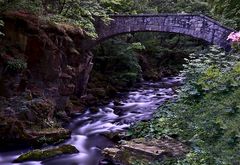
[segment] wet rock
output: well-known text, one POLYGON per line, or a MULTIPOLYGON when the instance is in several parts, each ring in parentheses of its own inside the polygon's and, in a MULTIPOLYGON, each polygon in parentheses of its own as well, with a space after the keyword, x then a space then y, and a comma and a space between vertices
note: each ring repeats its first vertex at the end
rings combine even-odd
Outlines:
POLYGON ((59 88, 59 91, 60 95, 67 96, 68 96, 74 93, 75 89, 75 85, 70 83, 71 84, 63 84, 63 82, 59 88))
POLYGON ((75 113, 83 113, 85 109, 85 105, 83 100, 82 99, 75 96, 71 96, 70 98, 71 106, 72 104, 71 110, 69 116, 74 116, 75 113))
POLYGON ((1 133, 0 141, 1 147, 6 146, 11 146, 14 144, 20 142, 18 141, 26 142, 26 140, 28 140, 32 138, 32 137, 26 130, 23 122, 15 118, 13 117, 15 116, 10 117, 9 115, 6 119, 6 116, 1 116, 0 114, 0 135, 1 133))
POLYGON ((22 107, 22 111, 17 114, 17 118, 21 119, 22 120, 26 120, 32 122, 38 121, 38 119, 34 112, 27 108, 28 107, 23 108, 25 107, 22 107))
POLYGON ((25 99, 29 101, 33 99, 33 98, 32 94, 30 90, 27 90, 22 94, 25 99))
POLYGON ((17 146, 32 146, 36 147, 41 146, 44 144, 51 144, 60 142, 70 137, 70 131, 64 129, 59 128, 60 126, 60 121, 55 121, 56 117, 60 117, 56 115, 54 103, 50 100, 45 98, 33 98, 32 100, 27 96, 31 96, 31 92, 27 90, 20 95, 21 96, 17 96, 7 99, 2 99, 1 103, 0 120, 0 132, 1 136, 0 141, 2 148, 7 148, 17 146))
POLYGON ((90 94, 86 95, 80 98, 82 99, 80 100, 82 104, 87 105, 97 105, 98 103, 98 98, 92 95, 93 94, 90 94))
POLYGON ((56 106, 55 107, 57 111, 64 111, 66 108, 67 106, 68 108, 71 107, 71 103, 72 104, 68 96, 63 96, 55 98, 55 99, 56 106))
POLYGON ((2 110, 6 116, 7 117, 15 116, 16 114, 16 113, 13 109, 12 107, 7 107, 2 110))
POLYGON ((76 74, 76 69, 73 67, 69 65, 67 65, 65 71, 67 74, 72 76, 73 77, 77 76, 76 75, 75 72, 76 74))
POLYGON ((98 113, 99 112, 99 108, 95 107, 90 107, 89 110, 91 113, 98 113))
POLYGON ((159 139, 155 139, 147 140, 143 138, 138 139, 134 139, 130 141, 123 141, 123 142, 120 146, 113 148, 107 148, 102 151, 104 155, 112 160, 125 164, 129 165, 134 163, 135 160, 147 163, 155 161, 162 161, 166 158, 177 158, 182 157, 189 151, 188 147, 184 144, 174 139, 167 136, 166 136, 159 139))
POLYGON ((116 100, 113 102, 115 106, 123 106, 124 104, 116 100))
POLYGON ((76 56, 80 56, 79 50, 78 52, 75 48, 70 48, 70 50, 69 50, 71 54, 76 56))
POLYGON ((111 140, 112 141, 116 143, 118 143, 122 140, 129 140, 130 138, 130 136, 126 133, 128 132, 106 132, 105 134, 104 132, 104 136, 111 140))
POLYGON ((82 99, 76 96, 72 95, 73 96, 69 96, 71 97, 69 98, 72 104, 77 106, 81 105, 81 101, 80 103, 81 100, 82 99))
POLYGON ((67 114, 70 115, 71 112, 73 108, 73 105, 70 99, 69 98, 68 96, 67 98, 66 104, 64 108, 64 109, 67 114))
POLYGON ((102 152, 103 154, 111 158, 115 158, 118 153, 122 151, 118 148, 105 148, 102 152))
POLYGON ((63 121, 63 125, 65 123, 69 123, 71 119, 67 113, 65 112, 67 111, 57 111, 56 116, 56 117, 62 121, 63 121))
POLYGON ((122 141, 120 133, 116 132, 106 132, 108 133, 103 133, 105 134, 103 135, 112 141, 116 143, 120 141, 121 139, 122 141))
POLYGON ((71 81, 72 77, 72 76, 66 73, 61 73, 59 76, 60 78, 65 79, 70 79, 71 81))
POLYGON ((118 92, 117 89, 110 85, 108 87, 107 85, 106 94, 107 96, 112 97, 116 96, 117 92, 118 92))
POLYGON ((16 159, 15 158, 14 163, 20 163, 28 161, 40 161, 51 158, 65 154, 70 154, 79 153, 79 151, 74 146, 70 145, 65 145, 55 148, 53 148, 45 150, 34 150, 26 153, 20 156, 16 159))
POLYGON ((115 114, 120 116, 124 115, 125 111, 120 107, 116 107, 115 106, 114 111, 115 114))
MULTIPOLYGON (((30 146, 39 147, 46 144, 56 144, 62 142, 67 139, 70 138, 70 131, 63 128, 45 128, 45 129, 37 127, 43 123, 41 123, 38 125, 30 121, 25 121, 19 120, 15 117, 14 116, 6 118, 6 116, 0 116, 0 132, 1 136, 0 139, 0 143, 2 147, 5 146, 20 146, 23 144, 27 146, 30 146)), ((52 121, 45 121, 49 123, 46 124, 52 124, 52 125, 56 124, 52 121)))
POLYGON ((38 98, 26 103, 28 108, 32 111, 39 120, 40 121, 42 121, 42 119, 49 119, 53 118, 55 107, 54 109, 54 105, 50 100, 42 98, 38 98))
POLYGON ((39 146, 53 144, 57 144, 62 142, 70 138, 71 134, 72 133, 68 130, 63 128, 54 128, 50 129, 45 129, 38 131, 32 132, 30 133, 33 138, 30 140, 28 141, 30 141, 32 145, 37 147, 39 146))
MULTIPOLYGON (((6 97, 4 97, 0 96, 0 105, 2 105, 6 104, 7 100, 6 97)), ((3 107, 1 106, 0 106, 1 109, 3 107)))
POLYGON ((62 128, 58 128, 44 129, 37 131, 33 132, 32 130, 27 130, 24 125, 25 123, 22 122, 15 119, 10 118, 9 121, 1 122, 0 125, 1 126, 0 131, 1 136, 0 141, 1 149, 13 148, 20 147, 33 146, 31 147, 37 148, 41 147, 45 145, 58 144, 65 141, 65 140, 70 138, 70 131, 62 128), (11 123, 12 125, 9 124, 11 123))
POLYGON ((9 79, 8 81, 5 77, 5 79, 1 78, 0 81, 0 96, 6 97, 10 97, 11 96, 13 92, 12 93, 11 89, 9 89, 9 79))

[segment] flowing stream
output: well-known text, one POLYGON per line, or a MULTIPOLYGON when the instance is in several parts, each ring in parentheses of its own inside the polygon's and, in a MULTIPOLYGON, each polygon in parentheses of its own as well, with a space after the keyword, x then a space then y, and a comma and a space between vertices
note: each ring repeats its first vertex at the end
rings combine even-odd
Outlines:
MULTIPOLYGON (((167 100, 176 97, 176 92, 174 91, 174 87, 179 86, 182 82, 182 77, 167 77, 158 82, 153 83, 151 82, 144 82, 138 87, 133 89, 129 92, 119 94, 119 102, 110 101, 108 105, 102 107, 98 107, 99 111, 95 113, 91 112, 88 110, 82 114, 76 114, 76 116, 70 124, 69 127, 72 131, 71 139, 70 139, 64 143, 74 145, 81 153, 70 155, 65 155, 41 162, 31 162, 21 163, 21 165, 37 165, 41 164, 48 165, 109 165, 110 163, 104 160, 101 154, 102 149, 114 145, 114 144, 105 134, 119 133, 124 131, 137 121, 150 119, 157 108, 167 100)), ((20 151, 15 151, 0 153, 0 165, 8 165, 22 153, 26 152, 28 150, 18 150, 20 151)))

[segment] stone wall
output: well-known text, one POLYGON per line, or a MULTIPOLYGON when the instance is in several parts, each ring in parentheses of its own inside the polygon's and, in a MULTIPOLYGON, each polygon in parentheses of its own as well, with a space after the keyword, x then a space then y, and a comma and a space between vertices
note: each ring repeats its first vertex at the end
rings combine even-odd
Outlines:
POLYGON ((108 25, 105 25, 99 18, 95 23, 96 28, 99 36, 97 40, 92 41, 88 41, 88 46, 91 47, 100 42, 116 35, 127 33, 136 32, 144 32, 148 31, 155 32, 168 32, 179 33, 191 36, 196 38, 203 39, 211 44, 215 44, 225 49, 229 49, 230 45, 228 41, 226 41, 227 37, 231 31, 235 31, 222 25, 216 21, 208 17, 203 15, 183 14, 161 14, 159 15, 113 15, 110 17, 114 20, 108 25))

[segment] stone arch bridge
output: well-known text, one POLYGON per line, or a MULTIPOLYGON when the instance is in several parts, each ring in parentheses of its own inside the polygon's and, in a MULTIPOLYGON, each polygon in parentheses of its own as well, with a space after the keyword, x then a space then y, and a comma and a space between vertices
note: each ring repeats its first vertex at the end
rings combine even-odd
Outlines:
POLYGON ((99 43, 105 40, 114 36, 126 33, 139 32, 148 32, 146 31, 155 32, 165 32, 178 33, 190 36, 207 41, 208 43, 218 45, 226 50, 230 50, 230 42, 226 40, 228 35, 234 30, 229 28, 222 25, 218 22, 213 19, 203 15, 199 14, 160 14, 156 15, 148 14, 149 15, 143 14, 145 15, 111 15, 112 21, 107 25, 102 22, 99 18, 96 19, 95 24, 96 31, 98 35, 98 38, 94 40, 90 39, 84 41, 82 47, 83 48, 90 49, 99 43))

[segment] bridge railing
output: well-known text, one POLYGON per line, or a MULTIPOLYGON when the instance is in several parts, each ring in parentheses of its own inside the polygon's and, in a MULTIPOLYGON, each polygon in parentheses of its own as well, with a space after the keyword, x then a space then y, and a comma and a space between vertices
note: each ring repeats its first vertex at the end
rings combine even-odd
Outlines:
POLYGON ((108 15, 111 17, 109 18, 119 17, 156 17, 160 16, 158 17, 176 16, 194 16, 203 18, 217 25, 230 31, 232 31, 236 32, 237 31, 233 29, 222 24, 218 21, 211 17, 206 15, 200 14, 183 13, 161 13, 159 14, 138 14, 134 15, 120 14, 114 14, 108 15))

